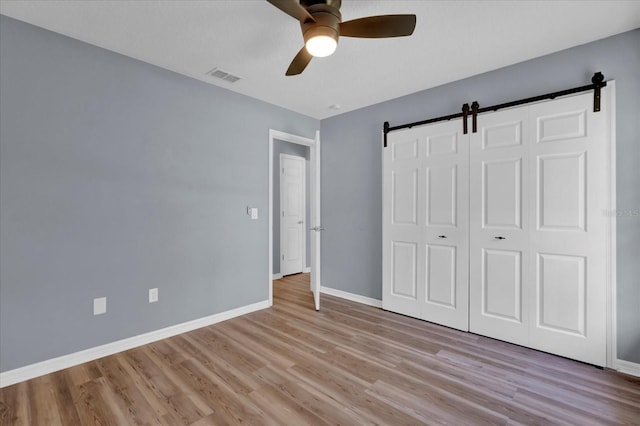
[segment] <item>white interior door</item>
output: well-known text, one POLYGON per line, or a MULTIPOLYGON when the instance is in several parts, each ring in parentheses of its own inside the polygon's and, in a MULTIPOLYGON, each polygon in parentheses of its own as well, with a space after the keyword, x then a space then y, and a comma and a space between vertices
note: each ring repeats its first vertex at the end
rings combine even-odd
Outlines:
POLYGON ((280 226, 281 272, 282 276, 302 272, 304 268, 305 256, 305 237, 306 227, 304 223, 306 206, 305 197, 305 158, 284 154, 280 154, 280 226))
POLYGON ((314 299, 315 309, 320 310, 321 270, 320 263, 321 259, 320 255, 321 251, 321 231, 325 229, 321 225, 321 212, 320 169, 319 165, 320 151, 320 134, 317 130, 316 135, 315 144, 310 149, 310 160, 311 166, 310 171, 312 192, 310 201, 311 211, 311 220, 313 225, 310 229, 311 265, 311 275, 310 284, 314 299))
POLYGON ((529 180, 528 143, 528 107, 522 107, 479 116, 478 132, 471 135, 470 186, 470 331, 480 334, 523 345, 528 345, 528 330, 529 306, 526 302, 529 288, 528 257, 529 224, 528 220, 529 200, 525 195, 529 180))
POLYGON ((529 268, 532 277, 529 307, 532 316, 529 329, 531 347, 602 366, 606 365, 607 235, 608 183, 607 162, 610 143, 607 127, 607 112, 593 112, 593 93, 579 95, 530 106, 530 166, 532 178, 529 187, 529 199, 534 208, 530 217, 530 249, 529 268))
POLYGON ((602 212, 608 209, 607 153, 609 148, 605 112, 593 113, 593 93, 587 93, 479 116, 479 131, 471 138, 470 305, 470 331, 602 366, 606 365, 606 296, 607 218, 602 212))
POLYGON ((463 135, 461 119, 390 133, 388 137, 388 147, 383 151, 383 308, 462 330, 468 330, 468 135, 463 135))

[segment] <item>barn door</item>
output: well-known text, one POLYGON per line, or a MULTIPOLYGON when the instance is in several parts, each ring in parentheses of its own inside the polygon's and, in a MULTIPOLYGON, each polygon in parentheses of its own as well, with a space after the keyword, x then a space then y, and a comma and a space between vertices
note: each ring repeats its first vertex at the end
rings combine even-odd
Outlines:
POLYGON ((529 327, 531 347, 602 366, 606 363, 607 240, 608 176, 607 172, 609 141, 606 124, 608 111, 593 113, 593 94, 586 94, 534 105, 530 109, 530 146, 529 165, 531 172, 528 197, 534 208, 530 217, 530 246, 529 268, 532 280, 529 307, 532 316, 529 327))
POLYGON ((470 303, 470 331, 598 365, 606 365, 606 258, 607 202, 607 152, 609 144, 606 128, 606 113, 593 113, 593 94, 584 94, 479 116, 479 131, 471 137, 470 303))
POLYGON ((383 308, 462 330, 468 330, 468 135, 463 135, 461 119, 417 128, 394 132, 388 135, 389 144, 383 155, 383 308))
POLYGON ((383 308, 422 319, 602 366, 606 365, 607 339, 608 228, 609 192, 610 113, 607 109, 609 88, 604 88, 603 112, 593 113, 593 93, 587 93, 480 115, 478 131, 470 136, 462 135, 460 120, 389 133, 383 155, 383 308))
POLYGON ((528 219, 529 199, 525 196, 529 181, 529 165, 527 153, 528 106, 479 116, 479 131, 471 136, 470 185, 470 297, 470 331, 480 334, 523 345, 528 345, 528 330, 529 306, 526 302, 529 288, 528 257, 529 224, 528 219))

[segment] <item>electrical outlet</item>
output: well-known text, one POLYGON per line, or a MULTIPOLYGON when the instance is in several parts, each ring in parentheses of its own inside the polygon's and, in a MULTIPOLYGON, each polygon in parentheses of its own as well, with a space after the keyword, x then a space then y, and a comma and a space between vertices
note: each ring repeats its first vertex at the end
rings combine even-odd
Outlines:
POLYGON ((106 303, 107 303, 106 297, 102 297, 100 298, 95 298, 93 301, 93 314, 96 315, 105 314, 106 312, 107 307, 106 303))
POLYGON ((149 289, 149 303, 153 303, 158 302, 158 288, 151 288, 153 289, 149 289))

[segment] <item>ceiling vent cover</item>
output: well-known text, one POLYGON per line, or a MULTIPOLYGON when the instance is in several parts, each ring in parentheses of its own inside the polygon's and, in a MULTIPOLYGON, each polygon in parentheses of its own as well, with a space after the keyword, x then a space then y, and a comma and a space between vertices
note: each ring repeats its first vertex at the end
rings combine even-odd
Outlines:
POLYGON ((234 83, 243 78, 238 76, 237 76, 216 67, 211 70, 207 74, 213 77, 230 83, 234 83))

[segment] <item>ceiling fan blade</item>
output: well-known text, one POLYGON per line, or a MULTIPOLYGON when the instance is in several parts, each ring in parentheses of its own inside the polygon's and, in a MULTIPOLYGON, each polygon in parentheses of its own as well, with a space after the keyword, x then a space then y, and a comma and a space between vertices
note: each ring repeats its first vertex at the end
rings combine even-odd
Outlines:
POLYGON ((286 73, 286 77, 287 76, 297 75, 303 72, 312 59, 312 55, 307 52, 306 47, 303 47, 298 53, 293 60, 290 65, 286 73))
POLYGON ((303 23, 308 21, 315 22, 315 20, 303 6, 301 6, 299 2, 295 0, 267 0, 268 2, 276 7, 285 13, 293 17, 303 23))
POLYGON ((340 24, 340 36, 364 38, 381 38, 407 36, 412 34, 416 25, 416 15, 381 15, 362 18, 348 21, 340 24))

